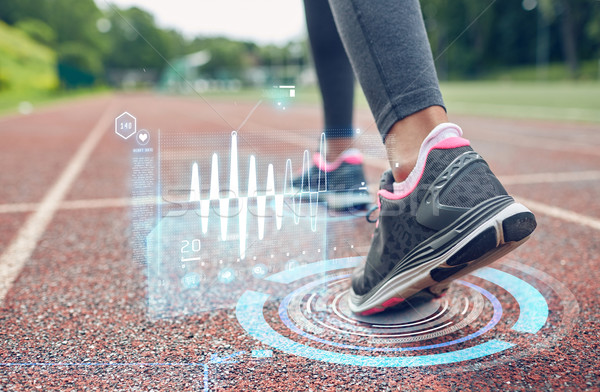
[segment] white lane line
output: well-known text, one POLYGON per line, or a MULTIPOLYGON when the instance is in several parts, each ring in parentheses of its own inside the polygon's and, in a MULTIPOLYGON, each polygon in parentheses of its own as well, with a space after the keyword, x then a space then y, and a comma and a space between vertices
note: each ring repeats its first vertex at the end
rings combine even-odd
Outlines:
POLYGON ((544 173, 521 174, 517 175, 504 175, 498 177, 503 185, 536 184, 545 183, 591 181, 600 180, 600 171, 579 171, 575 172, 566 172, 544 173))
MULTIPOLYGON (((523 174, 515 175, 504 175, 498 177, 504 185, 531 184, 563 182, 592 181, 600 179, 600 171, 595 170, 589 171, 566 172, 544 173, 523 174)), ((287 143, 303 146, 315 145, 314 137, 296 135, 292 138, 283 133, 275 132, 265 132, 263 137, 284 141, 287 143)), ((365 155, 364 164, 384 171, 390 169, 388 159, 365 155)), ((547 148, 554 149, 565 150, 565 141, 555 140, 550 141, 529 137, 530 145, 540 147, 540 145, 545 143, 547 148)), ((507 141, 508 144, 520 145, 521 137, 516 142, 512 140, 507 141)), ((596 148, 592 153, 597 156, 598 152, 596 148)), ((590 147, 587 143, 580 146, 590 147)), ((172 158, 177 159, 175 152, 172 158)), ((498 141, 503 138, 492 139, 498 141)), ((566 150, 571 151, 568 147, 566 150)), ((197 154, 193 157, 197 158, 197 154)))
POLYGON ((568 153, 591 155, 596 156, 600 156, 600 152, 597 146, 589 143, 574 141, 554 139, 548 138, 544 139, 542 138, 524 135, 512 135, 508 137, 504 134, 494 131, 487 130, 472 134, 471 140, 475 142, 484 142, 499 143, 514 146, 521 148, 530 148, 563 152, 568 153))
POLYGON ((38 241, 45 231, 72 184, 76 179, 106 130, 112 123, 115 103, 109 105, 70 161, 58 179, 46 194, 36 210, 23 225, 14 239, 0 257, 0 304, 2 304, 10 287, 37 246, 38 241))
POLYGON ((518 202, 523 204, 535 212, 541 213, 545 215, 565 221, 585 226, 600 231, 600 219, 594 218, 567 210, 528 199, 517 196, 514 197, 518 202))
POLYGON ((77 200, 73 200, 65 201, 60 205, 59 209, 69 210, 88 209, 109 208, 130 206, 130 205, 134 204, 132 198, 108 198, 104 199, 97 199, 77 200))
MULTIPOLYGON (((138 205, 142 205, 161 204, 160 200, 153 197, 145 197, 141 198, 114 198, 92 199, 69 200, 61 202, 57 210, 63 210, 95 209, 127 207, 138 205)), ((23 213, 36 211, 40 204, 36 203, 16 203, 14 204, 6 204, 0 205, 0 214, 7 213, 23 213)))
MULTIPOLYGON (((504 175, 498 177, 503 185, 523 185, 565 182, 583 182, 600 180, 600 171, 580 171, 574 172, 538 173, 516 175, 504 175)), ((150 197, 143 198, 111 198, 70 200, 62 201, 57 209, 62 210, 97 209, 127 207, 137 205, 141 205, 160 204, 160 200, 150 197)), ((0 204, 0 214, 33 212, 37 210, 40 204, 36 203, 14 203, 12 204, 0 204)), ((367 159, 364 164, 376 167, 387 165, 387 161, 367 159)), ((372 184, 369 189, 372 193, 376 193, 378 189, 376 184, 372 184)))
POLYGON ((37 203, 15 203, 13 204, 4 204, 0 205, 0 214, 11 213, 15 213, 30 212, 34 211, 38 208, 39 204, 37 203))
POLYGON ((139 198, 117 198, 95 199, 72 200, 64 201, 60 206, 61 211, 62 210, 97 209, 126 207, 140 205, 145 205, 160 204, 160 200, 154 197, 143 197, 139 198))
POLYGON ((451 110, 458 111, 470 114, 475 110, 505 115, 516 118, 531 119, 546 119, 559 118, 563 120, 572 120, 577 121, 584 117, 589 121, 600 121, 600 111, 596 109, 582 108, 577 108, 524 105, 494 104, 471 102, 467 102, 453 101, 448 105, 451 110))

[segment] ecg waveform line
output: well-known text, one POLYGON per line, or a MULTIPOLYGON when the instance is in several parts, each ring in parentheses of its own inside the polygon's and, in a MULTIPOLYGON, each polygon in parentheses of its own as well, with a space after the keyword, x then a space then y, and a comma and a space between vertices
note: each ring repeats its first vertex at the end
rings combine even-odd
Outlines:
MULTIPOLYGON (((319 193, 327 191, 327 176, 325 172, 319 170, 317 190, 311 189, 309 151, 305 150, 303 155, 301 185, 297 191, 294 186, 291 158, 286 160, 282 192, 277 193, 275 187, 275 178, 273 164, 269 163, 267 171, 266 188, 261 192, 257 187, 257 176, 256 159, 254 155, 250 156, 248 172, 249 173, 247 193, 245 197, 240 193, 239 184, 238 149, 237 132, 232 132, 231 139, 229 183, 229 195, 222 197, 220 191, 219 166, 219 158, 215 152, 212 156, 210 182, 208 198, 203 198, 201 191, 201 180, 198 163, 194 162, 192 166, 189 201, 199 203, 201 220, 201 227, 203 235, 208 232, 208 227, 211 201, 218 200, 219 206, 221 241, 225 241, 227 237, 230 206, 230 200, 236 200, 238 207, 240 259, 244 259, 247 240, 248 199, 256 198, 257 212, 257 227, 259 241, 264 238, 266 203, 268 198, 272 198, 275 203, 276 230, 282 229, 284 204, 286 198, 291 201, 295 225, 299 224, 302 213, 303 199, 308 199, 311 228, 313 232, 317 230, 317 216, 319 200, 319 193), (325 176, 321 182, 321 172, 325 176)), ((322 133, 319 145, 320 167, 324 167, 326 160, 326 137, 322 133)))

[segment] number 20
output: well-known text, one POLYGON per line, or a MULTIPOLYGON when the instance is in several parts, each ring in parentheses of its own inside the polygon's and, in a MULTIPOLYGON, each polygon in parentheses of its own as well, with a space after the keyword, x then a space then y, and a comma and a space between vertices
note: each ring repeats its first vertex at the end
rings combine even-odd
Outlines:
POLYGON ((201 244, 200 239, 193 239, 191 242, 187 240, 183 240, 181 241, 182 245, 181 249, 181 253, 187 253, 189 252, 188 248, 191 248, 191 251, 195 252, 199 252, 201 248, 201 244))

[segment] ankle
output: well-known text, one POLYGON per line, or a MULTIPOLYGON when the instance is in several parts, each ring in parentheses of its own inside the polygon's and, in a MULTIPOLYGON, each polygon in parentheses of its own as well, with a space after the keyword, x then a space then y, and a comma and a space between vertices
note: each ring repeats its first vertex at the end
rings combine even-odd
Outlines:
POLYGON ((449 148, 462 147, 470 143, 466 140, 461 138, 462 134, 462 130, 458 125, 450 123, 442 123, 435 127, 427 136, 421 145, 416 163, 406 178, 401 181, 394 182, 394 194, 408 195, 417 185, 425 168, 425 166, 429 152, 437 146, 440 148, 449 148), (449 139, 455 139, 447 143, 445 141, 449 139))
POLYGON ((432 106, 407 117, 395 123, 387 135, 385 141, 386 148, 393 175, 396 182, 404 181, 409 175, 416 164, 418 158, 421 145, 430 132, 438 125, 442 123, 449 122, 445 110, 439 106, 432 106))
POLYGON ((326 159, 329 162, 333 162, 337 160, 352 144, 353 140, 352 138, 333 138, 331 139, 327 139, 326 144, 327 144, 326 159))

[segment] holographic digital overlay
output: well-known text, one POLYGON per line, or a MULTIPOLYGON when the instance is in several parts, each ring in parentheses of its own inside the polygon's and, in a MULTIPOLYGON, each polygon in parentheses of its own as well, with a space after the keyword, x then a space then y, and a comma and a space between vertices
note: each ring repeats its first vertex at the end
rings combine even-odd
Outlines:
MULTIPOLYGON (((276 229, 281 230, 283 225, 284 205, 291 209, 294 224, 298 224, 304 212, 303 207, 308 209, 312 232, 316 232, 319 203, 319 193, 327 191, 326 173, 318 172, 317 189, 311 189, 309 150, 304 151, 299 185, 294 186, 294 173, 291 159, 287 159, 285 165, 282 188, 276 192, 274 169, 273 164, 269 163, 267 168, 265 189, 258 190, 257 179, 256 157, 252 154, 249 158, 247 193, 240 189, 238 146, 238 136, 236 131, 231 134, 231 144, 229 168, 229 185, 223 196, 220 192, 219 158, 217 153, 213 153, 211 161, 210 184, 208 194, 202 194, 198 162, 192 164, 191 171, 189 203, 196 204, 195 211, 199 213, 203 236, 208 233, 208 223, 211 213, 219 215, 220 221, 220 241, 226 241, 228 237, 228 222, 237 216, 238 222, 239 256, 242 261, 246 256, 248 230, 257 233, 259 240, 264 240, 265 222, 269 217, 274 217, 276 229), (255 232, 248 227, 248 220, 250 214, 256 217, 257 225, 255 232), (275 213, 267 215, 267 198, 271 203, 275 213), (218 207, 211 208, 211 201, 218 201, 218 207), (254 202, 257 211, 252 211, 248 206, 254 202), (233 203, 238 205, 230 215, 230 208, 233 203)), ((320 151, 320 159, 325 160, 325 136, 321 134, 320 151)), ((186 251, 199 252, 199 244, 197 250, 191 248, 186 251)))
MULTIPOLYGON (((147 231, 144 243, 148 285, 148 313, 151 318, 172 317, 224 308, 234 308, 240 296, 248 289, 265 289, 277 298, 286 295, 279 286, 270 284, 261 279, 272 273, 290 271, 310 263, 327 260, 345 251, 355 255, 356 249, 368 246, 368 237, 353 240, 349 229, 331 232, 332 224, 339 224, 351 229, 358 222, 364 223, 364 213, 333 216, 321 196, 329 188, 325 173, 318 173, 316 178, 310 178, 314 151, 321 160, 326 160, 326 140, 323 134, 316 133, 315 144, 317 151, 300 148, 300 142, 273 144, 271 150, 260 145, 266 141, 260 133, 216 132, 208 134, 164 132, 149 136, 156 142, 154 183, 150 187, 146 184, 138 189, 154 189, 157 202, 152 228, 147 231), (255 146, 261 146, 261 154, 257 153, 255 146)), ((138 223, 144 233, 147 225, 138 223)))
MULTIPOLYGON (((351 274, 365 260, 374 226, 366 222, 365 212, 343 213, 332 212, 324 201, 328 185, 327 178, 308 179, 312 152, 326 160, 326 138, 318 132, 204 131, 174 132, 142 129, 129 132, 126 124, 120 137, 132 145, 133 239, 136 244, 133 254, 143 258, 146 264, 148 291, 148 316, 152 319, 176 317, 225 309, 235 314, 236 328, 254 339, 248 350, 272 361, 297 356, 308 360, 349 366, 391 368, 427 367, 441 373, 492 366, 535 354, 570 333, 579 312, 577 301, 571 292, 551 275, 508 257, 454 281, 445 297, 434 299, 417 296, 390 310, 371 316, 360 316, 349 311, 348 300, 351 274), (307 134, 313 135, 313 143, 307 142, 307 134)), ((363 143, 360 147, 364 155, 383 159, 378 138, 371 143, 363 143)), ((132 121, 128 112, 119 121, 132 121)))
POLYGON ((291 106, 296 96, 296 85, 273 85, 272 88, 263 91, 263 97, 269 101, 270 101, 272 106, 279 110, 284 111, 291 106))
POLYGON ((289 294, 282 299, 274 299, 268 293, 258 290, 247 290, 239 300, 236 309, 237 319, 245 331, 266 346, 278 351, 312 360, 342 365, 395 368, 460 364, 460 367, 444 366, 439 371, 464 371, 466 366, 478 367, 490 366, 533 354, 537 350, 551 345, 570 331, 579 311, 576 299, 564 286, 543 272, 511 260, 505 260, 499 267, 485 267, 453 283, 448 294, 440 299, 413 298, 401 307, 372 316, 360 316, 352 313, 348 307, 349 281, 353 269, 361 264, 362 257, 351 257, 308 264, 292 274, 286 271, 268 276, 266 280, 289 286, 289 294))

